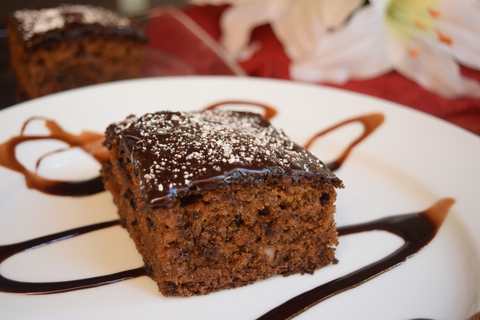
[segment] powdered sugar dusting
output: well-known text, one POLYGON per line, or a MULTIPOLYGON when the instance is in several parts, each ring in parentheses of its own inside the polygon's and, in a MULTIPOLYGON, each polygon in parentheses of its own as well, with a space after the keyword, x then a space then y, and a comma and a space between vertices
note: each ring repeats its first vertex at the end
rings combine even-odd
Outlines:
POLYGON ((24 40, 28 40, 34 37, 35 35, 44 33, 52 30, 61 29, 70 23, 87 24, 98 24, 103 26, 126 27, 130 25, 129 20, 119 16, 108 10, 98 7, 83 5, 63 5, 58 7, 38 10, 20 10, 15 12, 14 16, 23 32, 24 40))
POLYGON ((138 118, 132 116, 121 122, 114 125, 111 129, 118 140, 126 142, 130 153, 129 157, 138 171, 140 184, 143 191, 152 192, 157 196, 168 194, 175 195, 178 190, 188 188, 197 182, 217 176, 227 179, 226 173, 236 169, 261 170, 271 168, 279 169, 287 172, 293 170, 308 172, 324 171, 324 164, 307 151, 290 140, 283 131, 275 128, 259 115, 253 113, 215 110, 200 112, 164 112, 150 113, 138 118))

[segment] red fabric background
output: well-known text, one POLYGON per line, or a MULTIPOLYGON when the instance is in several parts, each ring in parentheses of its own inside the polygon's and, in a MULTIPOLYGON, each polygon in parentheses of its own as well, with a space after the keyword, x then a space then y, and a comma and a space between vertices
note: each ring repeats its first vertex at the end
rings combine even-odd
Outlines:
MULTIPOLYGON (((359 81, 351 81, 338 87, 390 100, 437 116, 474 132, 480 135, 480 99, 469 98, 447 99, 441 97, 424 89, 396 72, 391 72, 376 78, 359 81)), ((240 64, 248 74, 252 76, 289 79, 289 68, 290 60, 286 55, 281 44, 275 36, 269 26, 265 25, 255 29, 252 34, 251 41, 261 43, 261 48, 248 60, 240 64)), ((189 6, 183 11, 200 25, 203 29, 215 39, 219 40, 221 33, 219 23, 220 17, 227 6, 189 6)), ((480 72, 462 67, 462 72, 466 75, 480 80, 480 72)))
POLYGON ((217 74, 221 75, 226 74, 232 74, 232 70, 207 46, 203 40, 199 38, 187 27, 178 20, 182 12, 174 10, 160 8, 159 10, 154 9, 145 30, 147 36, 149 40, 149 47, 154 49, 148 57, 145 66, 145 74, 155 76, 191 74, 217 74), (159 56, 159 52, 163 53, 159 56))

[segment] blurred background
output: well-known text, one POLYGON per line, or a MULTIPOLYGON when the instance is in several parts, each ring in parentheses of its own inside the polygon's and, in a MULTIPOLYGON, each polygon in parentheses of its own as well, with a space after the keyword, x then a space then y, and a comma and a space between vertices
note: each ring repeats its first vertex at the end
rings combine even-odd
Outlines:
MULTIPOLYGON (((135 28, 141 29, 147 40, 142 68, 140 76, 203 75, 228 75, 270 78, 307 82, 336 87, 389 100, 443 119, 480 135, 480 13, 480 2, 468 0, 430 0, 420 1, 392 0, 249 0, 92 0, 88 1, 70 0, 18 0, 0 2, 0 110, 23 100, 12 71, 6 27, 7 18, 17 9, 36 9, 52 7, 62 4, 87 4, 103 7, 132 19, 135 28)), ((92 68, 93 77, 98 79, 99 72, 107 69, 103 63, 101 68, 92 68)), ((53 73, 64 82, 61 75, 72 74, 56 68, 53 73)), ((26 65, 27 58, 19 65, 26 65)))

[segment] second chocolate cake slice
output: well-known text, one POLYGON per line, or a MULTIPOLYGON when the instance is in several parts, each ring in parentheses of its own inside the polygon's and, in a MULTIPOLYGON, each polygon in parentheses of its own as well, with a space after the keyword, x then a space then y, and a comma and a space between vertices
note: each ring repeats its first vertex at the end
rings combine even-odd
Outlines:
POLYGON ((8 20, 8 35, 11 63, 17 79, 17 85, 19 93, 24 98, 33 98, 56 92, 87 85, 116 80, 140 77, 144 56, 146 39, 142 32, 136 28, 130 20, 103 8, 85 5, 62 5, 57 7, 34 10, 18 10, 8 20))
POLYGON ((105 143, 111 154, 111 160, 103 165, 103 175, 106 187, 112 194, 122 220, 143 258, 152 278, 156 281, 162 294, 186 296, 207 293, 215 290, 240 286, 278 274, 309 273, 332 262, 337 239, 334 216, 335 189, 342 186, 342 182, 319 160, 257 114, 231 111, 207 111, 203 112, 157 112, 138 117, 132 116, 107 128, 105 143))

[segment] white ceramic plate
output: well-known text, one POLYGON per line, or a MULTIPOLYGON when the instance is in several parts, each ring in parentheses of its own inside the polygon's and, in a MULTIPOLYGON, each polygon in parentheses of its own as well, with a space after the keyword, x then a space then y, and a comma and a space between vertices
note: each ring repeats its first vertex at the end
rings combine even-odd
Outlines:
MULTIPOLYGON (((448 196, 456 198, 456 203, 436 238, 426 248, 402 265, 367 283, 322 302, 297 318, 304 319, 406 319, 414 318, 465 319, 479 310, 480 194, 480 138, 426 115, 384 101, 333 89, 280 81, 255 80, 247 78, 188 77, 139 80, 89 87, 34 100, 0 112, 1 142, 17 133, 23 120, 33 115, 41 115, 57 119, 66 129, 78 132, 83 129, 103 131, 107 125, 132 113, 140 114, 161 109, 196 110, 210 103, 225 99, 247 99, 265 102, 276 106, 280 113, 272 122, 282 128, 296 141, 301 143, 318 130, 345 118, 373 111, 385 113, 386 123, 364 143, 358 147, 338 174, 347 186, 339 193, 337 207, 337 225, 343 225, 372 220, 378 217, 423 210, 440 198, 448 196)), ((340 263, 317 271, 312 275, 299 275, 273 278, 240 288, 192 298, 166 298, 160 295, 153 280, 144 277, 96 288, 57 294, 32 296, 0 293, 0 319, 253 319, 298 294, 383 257, 402 243, 398 238, 382 232, 370 232, 341 238, 337 253, 340 263)), ((19 254, 1 264, 1 273, 11 278, 26 281, 59 281, 111 273, 142 265, 142 261, 126 231, 119 227, 114 227, 19 254)), ((26 189, 22 176, 0 167, 0 244, 12 243, 84 225, 116 218, 116 210, 108 193, 82 198, 55 197, 26 189)), ((66 153, 46 162, 42 170, 49 177, 84 177, 95 174, 96 164, 90 159, 77 153, 66 153)), ((338 151, 360 131, 357 126, 345 128, 316 144, 312 151, 324 160, 332 159, 338 151)), ((31 167, 39 154, 38 144, 27 144, 18 149, 19 157, 31 167)))

